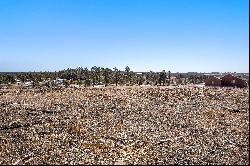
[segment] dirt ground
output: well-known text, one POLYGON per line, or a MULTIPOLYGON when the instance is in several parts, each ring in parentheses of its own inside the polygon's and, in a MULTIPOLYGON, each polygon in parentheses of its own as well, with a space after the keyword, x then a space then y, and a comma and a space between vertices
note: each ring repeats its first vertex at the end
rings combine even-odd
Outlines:
POLYGON ((18 88, 0 89, 0 164, 231 164, 249 164, 249 89, 229 88, 187 87, 140 87, 115 87, 75 89, 71 88, 53 89, 22 89, 18 88))

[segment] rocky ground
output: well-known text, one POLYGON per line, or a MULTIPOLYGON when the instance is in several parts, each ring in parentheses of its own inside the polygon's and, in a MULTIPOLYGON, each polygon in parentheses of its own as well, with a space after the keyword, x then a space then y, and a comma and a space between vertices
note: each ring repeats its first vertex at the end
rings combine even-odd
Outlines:
POLYGON ((20 89, 16 88, 0 90, 0 164, 249 164, 249 101, 249 90, 236 88, 178 87, 173 88, 165 87, 106 87, 108 88, 58 89, 20 89))

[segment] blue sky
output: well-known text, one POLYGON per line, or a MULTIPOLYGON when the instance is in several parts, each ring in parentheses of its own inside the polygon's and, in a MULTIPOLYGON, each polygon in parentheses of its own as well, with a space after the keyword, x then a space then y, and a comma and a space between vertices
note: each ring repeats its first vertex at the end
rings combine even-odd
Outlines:
POLYGON ((170 70, 174 72, 211 72, 215 71, 224 72, 248 72, 249 66, 249 0, 243 0, 0 0, 0 71, 56 71, 67 68, 100 66, 112 68, 116 66, 122 70, 128 65, 134 71, 153 71, 170 70))

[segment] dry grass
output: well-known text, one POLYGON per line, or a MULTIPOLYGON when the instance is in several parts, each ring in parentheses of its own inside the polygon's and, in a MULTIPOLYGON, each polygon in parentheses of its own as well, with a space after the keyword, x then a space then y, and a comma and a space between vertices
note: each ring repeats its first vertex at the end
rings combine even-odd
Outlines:
POLYGON ((0 164, 113 164, 117 161, 121 161, 127 164, 249 164, 249 126, 249 106, 248 99, 249 93, 248 89, 205 88, 181 87, 172 89, 165 87, 106 87, 108 88, 62 89, 55 90, 43 89, 32 89, 28 90, 14 89, 0 90, 0 164))

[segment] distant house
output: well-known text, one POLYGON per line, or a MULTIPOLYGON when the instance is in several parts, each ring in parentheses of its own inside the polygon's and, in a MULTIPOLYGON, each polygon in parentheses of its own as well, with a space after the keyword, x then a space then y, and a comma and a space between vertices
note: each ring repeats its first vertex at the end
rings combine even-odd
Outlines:
POLYGON ((21 85, 22 83, 23 82, 19 79, 15 79, 17 85, 21 85))
POLYGON ((69 87, 74 88, 79 88, 80 86, 76 84, 70 84, 69 87))
POLYGON ((246 80, 245 79, 234 76, 231 74, 227 74, 223 76, 209 76, 205 81, 205 85, 208 86, 215 86, 232 87, 238 87, 243 88, 248 86, 248 84, 246 80))
POLYGON ((7 89, 8 84, 0 84, 0 89, 7 89))
POLYGON ((105 84, 101 83, 103 82, 98 82, 96 86, 95 84, 94 87, 105 87, 105 84))
POLYGON ((26 87, 32 87, 33 85, 33 81, 28 81, 24 83, 23 86, 26 87))
POLYGON ((63 84, 65 79, 56 78, 58 79, 54 80, 53 79, 53 83, 57 85, 63 84))

